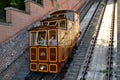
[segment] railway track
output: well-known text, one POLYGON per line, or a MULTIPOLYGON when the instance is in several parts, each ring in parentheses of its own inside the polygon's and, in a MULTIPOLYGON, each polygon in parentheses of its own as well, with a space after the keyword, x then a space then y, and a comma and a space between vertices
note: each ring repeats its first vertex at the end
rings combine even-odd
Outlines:
MULTIPOLYGON (((64 80, 70 79, 71 80, 77 80, 77 77, 79 73, 79 71, 84 60, 87 52, 86 52, 88 48, 89 44, 89 43, 92 39, 92 35, 94 34, 95 26, 96 25, 95 22, 96 21, 98 20, 98 17, 96 17, 97 16, 101 15, 96 13, 102 12, 101 11, 101 9, 98 9, 98 8, 100 1, 96 2, 95 1, 96 9, 93 9, 96 11, 90 11, 90 15, 87 15, 90 16, 91 14, 91 20, 90 18, 88 21, 88 18, 87 16, 88 23, 87 26, 85 22, 84 25, 83 23, 84 27, 82 25, 83 29, 82 27, 82 32, 81 36, 79 40, 79 44, 77 52, 74 57, 73 62, 72 60, 71 65, 68 70, 68 71, 65 76, 64 80), (95 16, 95 17, 94 19, 91 12, 94 12, 93 15, 95 14, 95 16)), ((95 6, 91 7, 94 8, 95 8, 95 6)))
POLYGON ((113 51, 114 37, 114 25, 115 21, 114 23, 115 19, 115 9, 116 5, 115 4, 115 0, 114 1, 113 9, 112 22, 110 30, 110 37, 109 42, 108 55, 108 63, 107 61, 108 65, 107 70, 108 71, 106 77, 107 75, 106 80, 111 80, 112 70, 112 66, 113 60, 112 59, 113 55, 113 51))
POLYGON ((25 78, 25 80, 41 80, 43 76, 43 74, 41 73, 36 73, 30 72, 25 78), (31 77, 31 75, 32 75, 32 76, 31 77), (33 78, 33 76, 34 76, 34 77, 33 78))
MULTIPOLYGON (((118 37, 117 33, 117 29, 118 31, 117 26, 117 0, 115 0, 115 11, 114 24, 114 39, 113 43, 114 41, 113 46, 113 53, 112 57, 113 55, 112 60, 112 79, 110 80, 116 80, 114 79, 119 80, 120 79, 119 72, 120 66, 119 68, 119 63, 116 61, 120 61, 119 59, 119 55, 115 53, 117 53, 117 48, 118 48, 117 44, 119 40, 117 40, 117 35, 118 37), (116 65, 117 65, 117 66, 116 67, 116 65)), ((119 53, 119 52, 118 51, 118 53, 119 53)))
POLYGON ((97 37, 99 32, 100 26, 101 21, 104 13, 105 8, 105 6, 102 10, 101 14, 99 18, 98 23, 96 27, 96 30, 90 43, 90 45, 86 54, 85 60, 83 64, 84 64, 82 70, 80 71, 82 72, 78 74, 82 75, 78 77, 78 79, 83 80, 85 79, 85 76, 87 72, 88 68, 92 55, 95 45, 97 37))
MULTIPOLYGON (((107 80, 111 80, 111 69, 112 71, 111 66, 112 68, 111 64, 112 60, 113 48, 113 43, 114 35, 113 37, 114 33, 114 10, 115 6, 113 6, 112 22, 110 30, 110 34, 109 32, 110 35, 108 43, 109 43, 109 46, 107 50, 108 54, 107 52, 108 57, 107 59, 108 61, 107 70, 97 70, 99 69, 103 69, 98 67, 100 65, 97 63, 101 62, 99 60, 99 58, 95 59, 96 58, 92 59, 93 54, 97 54, 96 53, 95 51, 99 51, 104 50, 98 47, 98 43, 96 45, 96 42, 99 42, 101 40, 97 41, 97 40, 99 32, 101 28, 101 23, 105 23, 103 22, 105 21, 101 22, 104 14, 105 8, 105 6, 103 9, 101 13, 101 15, 99 19, 98 24, 96 28, 96 30, 94 34, 93 39, 92 38, 91 43, 88 49, 87 54, 85 58, 84 62, 82 66, 83 66, 79 74, 80 76, 79 75, 78 80, 89 80, 87 79, 94 80, 105 80, 103 79, 107 80), (104 77, 104 73, 106 73, 106 77, 104 77), (88 70, 91 69, 91 71, 88 70), (99 50, 94 50, 97 49, 99 50), (99 78, 98 76, 99 74, 99 78), (97 45, 97 48, 96 46, 97 45), (103 77, 100 77, 101 76, 103 77)), ((112 5, 112 1, 108 0, 108 4, 107 2, 108 6, 110 2, 112 5)), ((103 55, 105 58, 105 51, 103 51, 103 53, 101 55, 103 55)), ((104 66, 103 64, 101 67, 104 66)), ((107 24, 108 26, 110 25, 108 24, 107 24)), ((100 54, 101 53, 97 52, 98 53, 100 54)), ((102 58, 100 55, 99 56, 100 57, 102 58)), ((106 43, 105 45, 107 45, 106 43)), ((96 56, 98 57, 98 55, 96 56)), ((104 65, 104 62, 103 63, 104 65)))
POLYGON ((90 8, 94 2, 94 0, 87 0, 82 7, 77 10, 77 12, 80 16, 80 22, 81 22, 87 13, 90 8))

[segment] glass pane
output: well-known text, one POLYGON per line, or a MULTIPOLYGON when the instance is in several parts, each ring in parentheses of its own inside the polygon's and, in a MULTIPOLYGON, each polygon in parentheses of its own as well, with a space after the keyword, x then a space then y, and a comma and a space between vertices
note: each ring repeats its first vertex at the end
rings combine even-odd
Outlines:
POLYGON ((51 15, 51 17, 57 17, 57 15, 51 15))
POLYGON ((63 14, 61 15, 58 16, 60 17, 65 17, 65 15, 63 14))
POLYGON ((56 22, 50 22, 49 25, 56 25, 56 22))
POLYGON ((49 45, 52 46, 56 46, 57 44, 57 37, 56 30, 50 30, 49 33, 49 45))
POLYGON ((74 21, 72 20, 74 20, 74 16, 72 12, 68 12, 70 13, 67 13, 67 19, 74 21))
POLYGON ((43 22, 43 25, 46 26, 48 25, 48 22, 43 22))
POLYGON ((60 28, 66 28, 65 21, 66 20, 62 20, 61 22, 60 20, 60 28))
POLYGON ((35 45, 36 33, 37 32, 31 32, 30 37, 30 44, 31 46, 35 45))
POLYGON ((45 46, 47 45, 47 35, 46 31, 39 31, 38 34, 38 39, 37 37, 38 43, 38 45, 45 46))

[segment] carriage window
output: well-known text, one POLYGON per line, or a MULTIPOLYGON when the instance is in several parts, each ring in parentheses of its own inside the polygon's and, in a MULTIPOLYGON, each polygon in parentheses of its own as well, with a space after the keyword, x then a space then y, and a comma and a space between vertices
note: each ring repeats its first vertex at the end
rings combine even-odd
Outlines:
POLYGON ((56 30, 50 30, 49 33, 49 42, 48 42, 50 46, 56 46, 57 44, 57 35, 56 30))
POLYGON ((45 31, 39 31, 38 34, 37 40, 38 44, 36 45, 47 46, 47 32, 45 31))
POLYGON ((50 22, 49 25, 56 25, 56 21, 52 22, 50 22))
POLYGON ((36 33, 37 32, 31 32, 30 37, 30 44, 31 46, 35 45, 36 33))
POLYGON ((48 22, 43 22, 43 25, 46 26, 48 25, 48 22))
POLYGON ((51 17, 57 17, 57 15, 51 15, 51 17))
POLYGON ((71 12, 70 12, 65 15, 67 15, 67 19, 68 19, 73 21, 74 19, 74 14, 71 12))
POLYGON ((66 24, 65 20, 62 20, 58 23, 60 24, 59 27, 62 28, 66 28, 66 24))
POLYGON ((58 16, 60 17, 65 17, 65 15, 63 14, 61 15, 58 16))

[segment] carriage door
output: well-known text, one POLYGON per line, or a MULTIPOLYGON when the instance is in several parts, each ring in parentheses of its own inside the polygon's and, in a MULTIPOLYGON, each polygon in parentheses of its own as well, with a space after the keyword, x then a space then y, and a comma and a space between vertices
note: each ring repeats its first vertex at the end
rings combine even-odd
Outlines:
POLYGON ((48 39, 49 51, 48 49, 49 52, 49 62, 57 62, 57 30, 56 29, 52 29, 48 31, 48 36, 49 34, 48 39))

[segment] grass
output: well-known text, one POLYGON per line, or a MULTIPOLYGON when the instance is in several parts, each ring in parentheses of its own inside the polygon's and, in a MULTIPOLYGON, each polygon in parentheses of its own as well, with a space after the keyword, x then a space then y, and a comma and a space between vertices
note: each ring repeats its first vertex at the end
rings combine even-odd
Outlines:
POLYGON ((99 3, 103 6, 105 6, 105 2, 101 1, 103 2, 99 3))
MULTIPOLYGON (((99 72, 104 73, 108 73, 108 71, 107 69, 103 70, 99 70, 99 72)), ((109 71, 111 73, 113 71, 109 71)))

